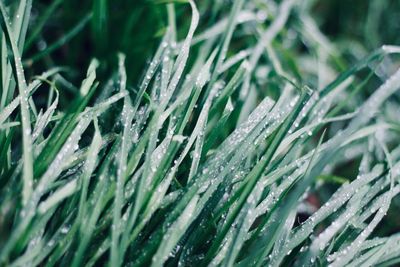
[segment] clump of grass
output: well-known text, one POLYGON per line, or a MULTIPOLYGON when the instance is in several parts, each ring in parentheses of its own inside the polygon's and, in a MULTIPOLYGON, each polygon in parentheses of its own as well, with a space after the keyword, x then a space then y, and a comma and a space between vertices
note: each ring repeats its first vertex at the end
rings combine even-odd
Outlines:
POLYGON ((163 10, 167 23, 161 32, 162 38, 139 82, 131 83, 124 53, 113 54, 119 63, 107 79, 104 68, 110 61, 102 55, 107 49, 105 36, 113 31, 107 1, 95 1, 91 11, 59 39, 38 51, 30 48, 42 38, 41 31, 62 1, 55 1, 37 22, 29 26, 32 1, 22 0, 8 5, 0 1, 2 36, 2 69, 0 125, 0 202, 0 259, 1 265, 90 266, 97 265, 126 266, 265 266, 388 266, 400 263, 400 236, 393 226, 386 232, 382 230, 400 191, 399 101, 400 75, 393 55, 400 53, 399 46, 383 46, 357 60, 353 66, 348 67, 340 45, 330 41, 318 28, 311 9, 313 1, 297 2, 293 0, 274 2, 235 0, 229 10, 219 1, 206 1, 198 7, 193 1, 160 1, 156 7, 163 10), (48 65, 56 51, 78 35, 90 20, 95 41, 102 42, 96 49, 100 59, 92 59, 80 86, 73 85, 72 69, 48 65), (33 71, 40 62, 46 66, 46 71, 28 81, 24 73, 33 71), (190 21, 177 24, 183 18, 178 15, 191 11, 190 21), (29 56, 21 58, 24 51, 29 56))

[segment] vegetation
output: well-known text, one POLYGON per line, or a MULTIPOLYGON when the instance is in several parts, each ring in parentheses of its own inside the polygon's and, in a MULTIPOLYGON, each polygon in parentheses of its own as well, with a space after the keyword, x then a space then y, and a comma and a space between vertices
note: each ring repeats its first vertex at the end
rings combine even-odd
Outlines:
POLYGON ((400 198, 400 85, 398 20, 400 6, 397 1, 322 1, 222 0, 86 1, 2 0, 0 4, 1 40, 0 165, 0 266, 367 266, 394 266, 400 263, 400 198))

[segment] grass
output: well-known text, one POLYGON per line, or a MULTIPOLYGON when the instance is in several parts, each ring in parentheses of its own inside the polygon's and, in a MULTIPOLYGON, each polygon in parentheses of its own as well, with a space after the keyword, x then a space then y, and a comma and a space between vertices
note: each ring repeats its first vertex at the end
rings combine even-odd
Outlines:
POLYGON ((79 1, 19 1, 0 1, 1 44, 0 164, 0 266, 314 266, 397 266, 400 262, 399 208, 400 150, 399 97, 400 81, 398 37, 391 22, 384 31, 378 25, 394 19, 400 7, 388 1, 371 4, 355 3, 354 13, 345 4, 334 1, 197 1, 79 1), (353 28, 331 22, 335 12, 343 9, 343 22, 352 22, 353 28), (361 11, 368 15, 364 22, 360 17, 361 11))

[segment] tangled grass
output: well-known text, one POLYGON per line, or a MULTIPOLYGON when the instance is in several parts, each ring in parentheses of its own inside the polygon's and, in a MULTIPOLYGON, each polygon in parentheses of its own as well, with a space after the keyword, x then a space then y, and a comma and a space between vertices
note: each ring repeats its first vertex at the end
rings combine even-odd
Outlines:
MULTIPOLYGON (((47 45, 44 37, 63 1, 55 0, 45 8, 40 1, 32 7, 40 15, 31 16, 32 0, 0 1, 2 36, 0 131, 0 263, 9 266, 194 266, 390 266, 400 263, 399 206, 400 180, 399 107, 400 70, 396 55, 400 53, 400 46, 384 45, 368 53, 368 46, 351 39, 334 42, 320 31, 314 10, 315 1, 198 1, 161 1, 151 4, 167 23, 158 33, 153 32, 152 15, 139 22, 141 3, 120 4, 119 11, 111 8, 119 3, 98 0, 86 9, 83 0, 77 24, 47 45), (67 57, 76 58, 85 54, 81 33, 90 27, 93 48, 98 59, 86 59, 70 65, 67 57), (126 53, 113 53, 113 33, 133 34, 134 39, 122 34, 118 39, 126 53), (151 53, 151 58, 143 72, 136 66, 126 69, 126 61, 139 63, 151 53), (115 12, 132 12, 123 26, 111 15, 115 12), (152 49, 153 39, 143 46, 139 43, 150 35, 160 36, 157 49, 152 49), (85 77, 76 86, 81 70, 79 63, 90 61, 85 77)), ((379 43, 379 29, 373 25, 386 10, 389 1, 374 1, 368 14, 366 28, 372 46, 379 43)), ((67 14, 69 1, 65 1, 63 14, 67 14)))

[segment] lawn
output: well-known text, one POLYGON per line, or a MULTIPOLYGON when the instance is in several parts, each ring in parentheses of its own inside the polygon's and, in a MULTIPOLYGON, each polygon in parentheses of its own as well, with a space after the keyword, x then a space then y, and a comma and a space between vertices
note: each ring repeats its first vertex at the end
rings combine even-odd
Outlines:
POLYGON ((0 124, 0 266, 333 266, 398 266, 400 262, 400 105, 400 2, 392 0, 349 1, 329 0, 79 0, 0 0, 1 43, 0 124))

